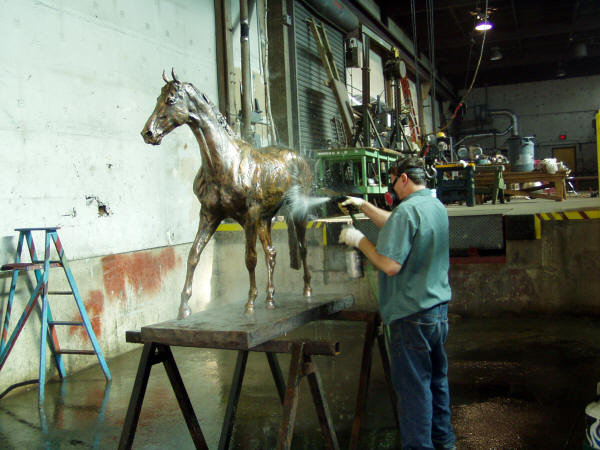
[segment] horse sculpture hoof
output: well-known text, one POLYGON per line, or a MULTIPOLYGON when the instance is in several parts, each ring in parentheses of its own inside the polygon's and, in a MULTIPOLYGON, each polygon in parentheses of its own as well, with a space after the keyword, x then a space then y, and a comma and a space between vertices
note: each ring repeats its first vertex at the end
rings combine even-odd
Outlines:
POLYGON ((306 287, 304 290, 304 297, 311 297, 312 295, 312 288, 310 287, 306 287))
POLYGON ((266 308, 270 310, 271 310, 275 309, 275 303, 273 299, 267 299, 266 304, 266 308))
POLYGON ((249 315, 255 314, 254 313, 255 309, 253 304, 251 304, 253 305, 247 304, 245 309, 245 313, 249 315))

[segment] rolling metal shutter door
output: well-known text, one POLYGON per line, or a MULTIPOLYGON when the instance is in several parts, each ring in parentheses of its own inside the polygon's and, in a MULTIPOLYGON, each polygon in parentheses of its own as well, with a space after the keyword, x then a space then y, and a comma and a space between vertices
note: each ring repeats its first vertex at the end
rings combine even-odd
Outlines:
MULTIPOLYGON (((340 116, 332 90, 323 83, 328 80, 311 28, 306 20, 313 16, 319 23, 320 19, 299 1, 295 1, 294 6, 294 30, 296 61, 296 81, 298 108, 299 145, 302 153, 310 155, 311 150, 326 148, 329 143, 336 143, 338 140, 332 118, 340 120, 340 116)), ((334 59, 342 81, 345 81, 345 65, 344 40, 342 32, 323 22, 334 59)))

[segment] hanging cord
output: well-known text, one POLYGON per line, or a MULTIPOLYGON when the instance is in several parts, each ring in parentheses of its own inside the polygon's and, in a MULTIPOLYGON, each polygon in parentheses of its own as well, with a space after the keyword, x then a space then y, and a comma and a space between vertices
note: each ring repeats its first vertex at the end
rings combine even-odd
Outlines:
POLYGON ((429 55, 430 61, 430 77, 432 85, 431 88, 431 100, 430 104, 431 108, 431 116, 432 120, 431 131, 429 134, 433 134, 436 127, 436 114, 435 110, 436 88, 436 73, 435 50, 435 38, 434 15, 434 11, 433 0, 427 0, 428 24, 429 55))
MULTIPOLYGON (((478 74, 483 54, 486 38, 487 30, 483 30, 483 35, 479 57, 476 66, 474 74, 470 84, 466 92, 461 99, 457 105, 450 119, 439 131, 443 131, 447 129, 451 124, 456 117, 459 111, 463 105, 463 103, 470 93, 473 87, 478 74)), ((485 0, 485 13, 487 16, 488 1, 489 0, 485 0)))
POLYGON ((464 81, 463 85, 463 89, 466 90, 468 86, 469 78, 469 70, 471 62, 473 48, 474 44, 474 40, 471 40, 471 43, 470 43, 468 56, 466 68, 464 81))
MULTIPOLYGON (((420 85, 419 67, 418 58, 417 28, 416 25, 416 13, 415 0, 411 0, 411 8, 412 30, 413 37, 414 57, 415 79, 415 85, 417 97, 417 104, 416 119, 417 125, 420 130, 420 122, 422 118, 420 117, 419 104, 421 92, 420 85)), ((412 103, 410 106, 412 107, 412 103)))

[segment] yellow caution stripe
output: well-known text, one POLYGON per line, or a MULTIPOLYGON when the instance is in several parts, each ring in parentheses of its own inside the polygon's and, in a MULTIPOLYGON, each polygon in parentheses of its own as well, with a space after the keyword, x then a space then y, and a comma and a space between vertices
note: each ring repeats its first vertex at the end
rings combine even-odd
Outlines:
POLYGON ((535 238, 536 239, 538 240, 541 239, 541 221, 539 215, 540 214, 536 214, 534 218, 534 222, 535 238))
POLYGON ((583 220, 600 219, 600 210, 588 210, 584 211, 563 211, 559 212, 539 213, 535 214, 538 220, 551 221, 576 220, 583 220))
MULTIPOLYGON (((243 229, 242 226, 237 223, 222 223, 217 227, 217 231, 240 231, 243 229)), ((319 221, 311 221, 307 223, 306 229, 310 229, 312 228, 319 229, 323 225, 323 229, 324 227, 323 223, 319 221)), ((278 230, 287 229, 287 224, 284 222, 276 222, 272 227, 273 230, 278 230)))

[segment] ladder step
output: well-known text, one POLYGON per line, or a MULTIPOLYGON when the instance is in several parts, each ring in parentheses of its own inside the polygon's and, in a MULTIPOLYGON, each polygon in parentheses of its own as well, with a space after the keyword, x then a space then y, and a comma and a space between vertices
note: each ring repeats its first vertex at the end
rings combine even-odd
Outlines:
MULTIPOLYGON (((13 263, 5 264, 0 267, 0 270, 5 271, 23 270, 27 271, 36 270, 41 270, 45 267, 43 262, 36 262, 34 263, 13 263)), ((59 261, 50 261, 50 268, 58 267, 62 267, 62 263, 59 261)))
POLYGON ((48 295, 73 295, 73 292, 71 291, 50 291, 49 290, 48 295))
POLYGON ((56 353, 61 354, 67 354, 86 355, 94 355, 96 354, 94 350, 81 350, 65 349, 61 349, 61 350, 56 352, 56 353))
POLYGON ((78 326, 84 326, 84 323, 82 322, 68 321, 49 321, 48 324, 51 325, 59 325, 78 326))

